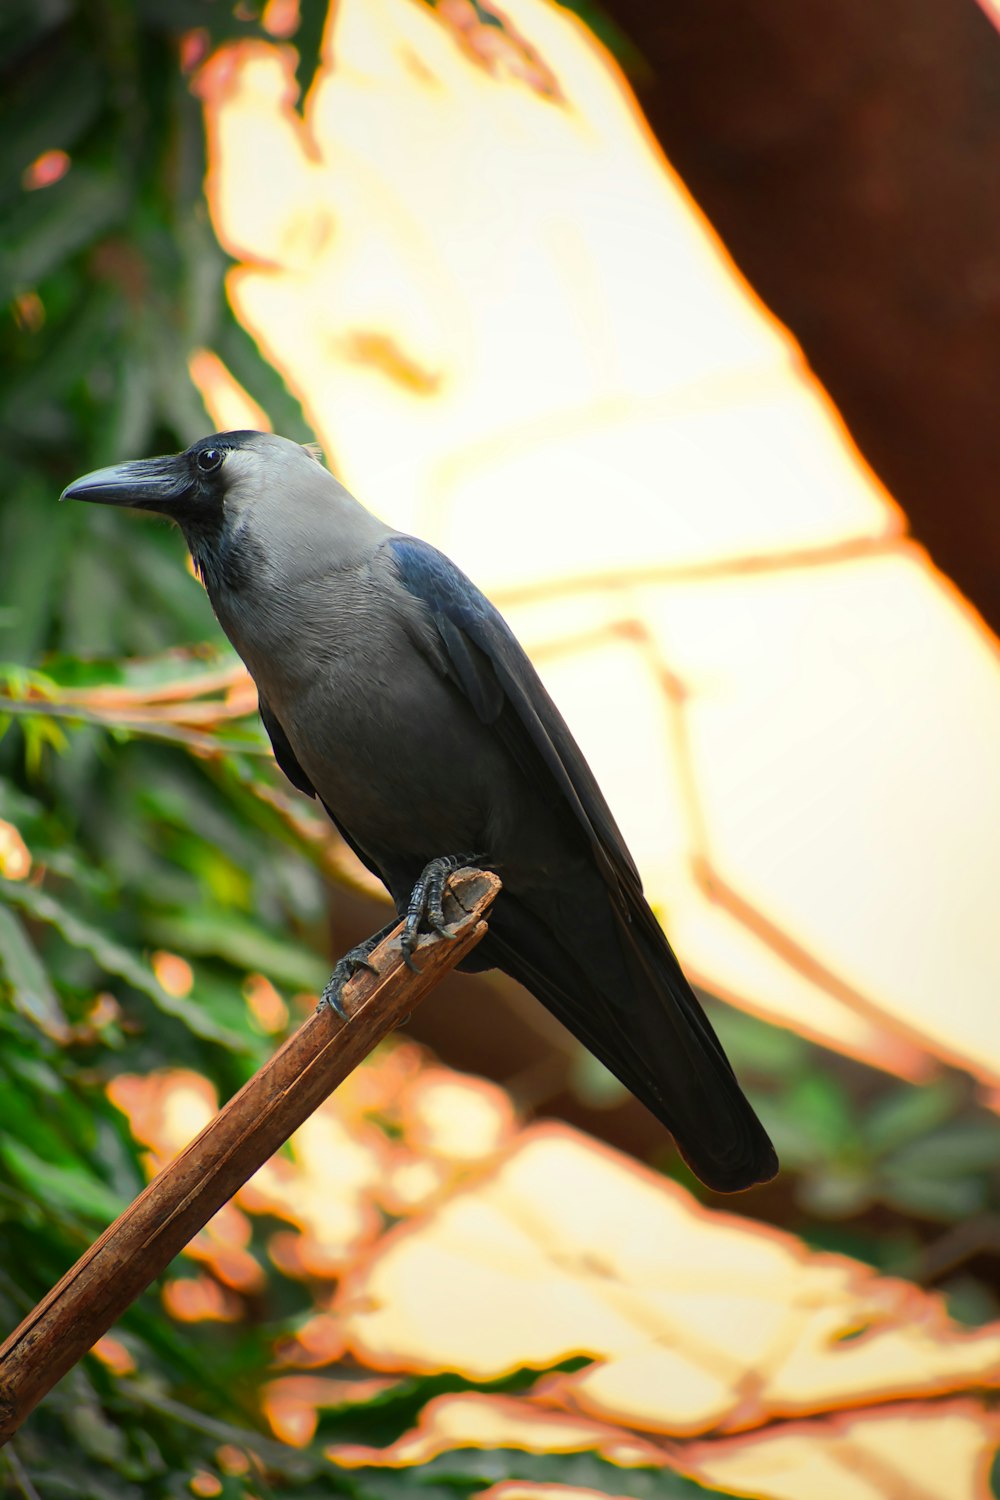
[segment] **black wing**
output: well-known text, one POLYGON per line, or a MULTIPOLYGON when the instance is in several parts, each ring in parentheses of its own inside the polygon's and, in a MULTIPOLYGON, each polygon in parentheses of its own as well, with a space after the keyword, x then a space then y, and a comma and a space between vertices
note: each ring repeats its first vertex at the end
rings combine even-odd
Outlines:
POLYGON ((258 689, 258 701, 260 717, 270 740, 277 764, 287 778, 297 789, 314 798, 317 794, 308 777, 299 763, 282 726, 258 689))
POLYGON ((621 833, 593 775, 522 647, 497 609, 448 558, 425 542, 400 535, 387 543, 403 585, 428 608, 444 648, 449 673, 471 703, 482 722, 495 728, 524 774, 551 793, 553 780, 591 847, 598 867, 612 891, 641 893, 641 880, 621 833))
MULTIPOLYGON (((270 706, 258 690, 258 696, 260 717, 271 742, 276 762, 289 781, 299 790, 311 797, 317 797, 316 791, 298 760, 283 728, 270 706)), ((327 804, 323 801, 324 808, 343 839, 369 871, 386 884, 385 876, 372 859, 355 841, 327 804)))
POLYGON ((704 1181, 722 1190, 735 1190, 772 1177, 778 1166, 772 1145, 739 1087, 726 1056, 643 894, 638 872, 599 787, 562 718, 502 616, 451 561, 421 540, 396 536, 386 542, 401 582, 428 610, 441 644, 439 664, 501 741, 524 775, 538 785, 551 803, 562 804, 570 829, 588 843, 616 922, 617 942, 600 937, 609 925, 607 899, 591 900, 603 887, 571 893, 575 912, 566 913, 563 892, 549 892, 547 912, 530 912, 507 891, 499 904, 483 946, 497 965, 520 980, 581 1038, 672 1131, 688 1162, 704 1181), (618 978, 600 980, 598 974, 618 953, 618 978))

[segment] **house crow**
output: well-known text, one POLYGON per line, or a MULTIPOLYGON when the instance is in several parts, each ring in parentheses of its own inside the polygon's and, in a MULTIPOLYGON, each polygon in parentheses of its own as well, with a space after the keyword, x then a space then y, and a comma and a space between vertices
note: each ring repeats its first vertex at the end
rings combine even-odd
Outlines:
MULTIPOLYGON (((692 1170, 711 1188, 737 1191, 774 1176, 776 1155, 642 892, 639 874, 592 773, 529 661, 498 611, 449 559, 423 541, 394 531, 358 504, 308 449, 276 436, 243 430, 206 437, 178 455, 125 463, 91 473, 68 487, 63 497, 155 511, 180 525, 219 622, 257 683, 261 715, 280 767, 297 789, 320 799, 345 840, 387 887, 401 916, 407 915, 407 958, 420 923, 441 924, 441 891, 449 869, 469 862, 494 870, 504 882, 486 936, 465 967, 497 967, 529 989, 665 1124, 692 1170)), ((340 960, 325 997, 337 1006, 341 984, 370 954, 374 939, 340 960)))

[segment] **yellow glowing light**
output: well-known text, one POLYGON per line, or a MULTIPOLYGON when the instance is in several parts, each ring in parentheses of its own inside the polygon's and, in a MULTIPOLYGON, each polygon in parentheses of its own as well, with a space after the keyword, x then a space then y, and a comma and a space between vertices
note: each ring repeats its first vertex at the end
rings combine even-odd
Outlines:
POLYGON ((536 1453, 594 1451, 618 1466, 661 1466, 666 1462, 662 1449, 621 1429, 578 1416, 502 1396, 463 1394, 433 1398, 421 1411, 418 1427, 384 1449, 348 1444, 338 1445, 331 1451, 337 1462, 345 1467, 366 1466, 406 1467, 423 1465, 454 1447, 513 1448, 536 1453))
POLYGON ((188 362, 189 372, 218 430, 232 431, 241 430, 270 431, 272 426, 265 412, 235 379, 216 355, 204 348, 193 352, 188 362))
POLYGON ((292 37, 299 24, 299 0, 267 0, 261 18, 263 29, 270 35, 276 38, 292 37))
POLYGON ((245 1452, 233 1444, 223 1444, 216 1451, 216 1462, 224 1474, 235 1476, 241 1476, 247 1474, 250 1469, 250 1461, 245 1452))
POLYGON ((271 1381, 264 1389, 262 1403, 266 1415, 276 1436, 291 1446, 304 1446, 310 1442, 317 1426, 319 1410, 324 1406, 337 1407, 370 1400, 390 1383, 380 1379, 365 1378, 349 1380, 312 1375, 289 1375, 271 1381))
POLYGON ((12 824, 4 820, 0 820, 0 873, 5 878, 16 881, 25 879, 31 870, 31 855, 18 829, 12 824))
POLYGON ((109 1335, 105 1335, 97 1341, 91 1352, 118 1377, 136 1372, 136 1365, 133 1356, 121 1341, 109 1335))
POLYGON ((168 1314, 178 1321, 187 1322, 211 1321, 236 1322, 243 1317, 243 1305, 239 1298, 221 1286, 208 1275, 172 1280, 165 1283, 162 1289, 162 1301, 168 1314))
POLYGON ((718 994, 907 1077, 921 1077, 934 1053, 962 1064, 995 1090, 1000 1084, 1000 1019, 995 899, 1000 868, 1000 665, 994 638, 905 535, 905 520, 862 462, 794 343, 748 291, 658 150, 618 69, 575 15, 543 0, 505 2, 502 26, 483 27, 470 6, 424 7, 401 0, 344 0, 331 12, 316 80, 298 116, 292 49, 259 42, 224 48, 198 75, 211 147, 207 191, 219 239, 238 262, 227 282, 235 312, 302 402, 342 478, 389 522, 439 543, 497 599, 528 646, 608 794, 661 917, 692 974, 718 994))
POLYGON ((244 994, 248 1008, 258 1025, 265 1033, 272 1034, 282 1031, 288 1024, 288 1010, 287 1006, 271 982, 263 975, 255 974, 247 977, 244 987, 244 994))
POLYGON ((162 987, 169 994, 182 998, 190 994, 194 985, 194 972, 189 962, 180 956, 164 951, 157 951, 151 957, 150 963, 156 978, 162 987))
POLYGON ((456 1160, 477 1161, 489 1158, 510 1140, 514 1127, 514 1115, 509 1096, 501 1089, 485 1080, 462 1077, 446 1069, 425 1069, 398 1102, 407 1144, 419 1151, 456 1160))
POLYGON ((477 1500, 608 1500, 607 1492, 556 1483, 536 1483, 517 1480, 504 1480, 477 1493, 477 1500))
POLYGON ((978 1402, 965 1400, 938 1404, 904 1404, 892 1410, 830 1420, 790 1424, 781 1431, 687 1447, 680 1464, 685 1473, 705 1483, 729 1487, 769 1500, 802 1500, 802 1496, 862 1500, 991 1500, 989 1474, 1000 1425, 978 1402))
POLYGON ((211 1500, 222 1493, 223 1487, 222 1483, 217 1476, 207 1471, 198 1471, 189 1482, 189 1487, 192 1493, 201 1500, 211 1500))
POLYGON ((339 1301, 349 1348, 368 1365, 387 1371, 456 1369, 476 1380, 494 1379, 524 1365, 545 1368, 584 1353, 591 1361, 575 1373, 546 1378, 545 1395, 556 1404, 591 1419, 676 1436, 757 1428, 777 1419, 997 1385, 1000 1380, 1000 1328, 964 1333, 948 1320, 939 1301, 905 1282, 890 1280, 843 1256, 811 1253, 792 1235, 702 1208, 681 1188, 563 1126, 525 1130, 498 1170, 453 1193, 423 1218, 383 1240, 368 1264, 345 1281, 339 1301))

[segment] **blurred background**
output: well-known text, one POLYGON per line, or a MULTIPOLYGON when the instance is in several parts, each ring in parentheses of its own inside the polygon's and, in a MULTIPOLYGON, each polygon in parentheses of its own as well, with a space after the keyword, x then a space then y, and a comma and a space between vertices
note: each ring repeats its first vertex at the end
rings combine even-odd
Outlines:
POLYGON ((219 632, 178 533, 155 519, 54 503, 67 482, 102 463, 181 448, 211 430, 253 427, 320 442, 333 472, 386 521, 440 545, 494 598, 524 642, 602 783, 658 913, 783 1158, 778 1181, 727 1203, 693 1182, 653 1119, 526 994, 499 976, 452 977, 225 1212, 32 1419, 0 1462, 11 1495, 492 1494, 837 1496, 989 1496, 1000 1351, 1000 656, 1000 423, 1000 38, 990 9, 931 0, 900 6, 691 3, 411 0, 11 2, 0 17, 3 357, 0 361, 0 976, 0 1304, 5 1332, 308 1010, 336 955, 386 921, 384 892, 273 767, 251 684, 219 632), (447 1226, 465 1204, 532 1232, 501 1269, 447 1226), (611 1329, 597 1264, 631 1300, 630 1335, 611 1329), (533 1338, 503 1342, 512 1264, 533 1338), (557 1264, 578 1303, 564 1327, 554 1315, 557 1264))

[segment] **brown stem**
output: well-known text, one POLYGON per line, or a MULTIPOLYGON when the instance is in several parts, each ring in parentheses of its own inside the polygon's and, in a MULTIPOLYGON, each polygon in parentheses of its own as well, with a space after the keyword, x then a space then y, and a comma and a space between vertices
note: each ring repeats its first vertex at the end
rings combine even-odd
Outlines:
POLYGON ((496 875, 467 868, 452 875, 445 905, 448 937, 423 936, 414 955, 420 971, 407 969, 398 946, 402 923, 370 956, 377 973, 360 972, 345 988, 346 1023, 329 1009, 314 1013, 200 1133, 147 1187, 35 1308, 0 1348, 0 1444, 9 1438, 52 1386, 82 1357, 173 1258, 386 1035, 401 1023, 426 994, 486 933, 484 917, 501 887, 496 875))

